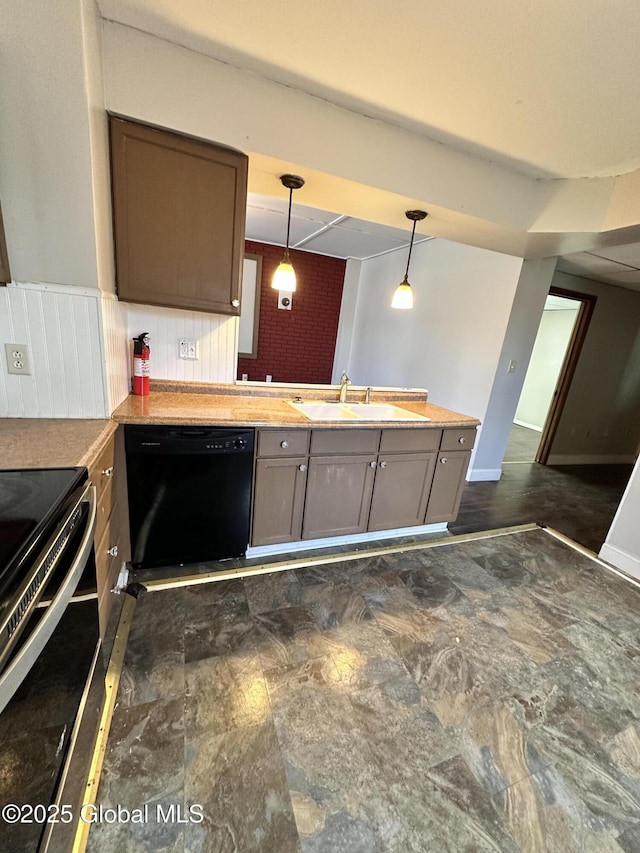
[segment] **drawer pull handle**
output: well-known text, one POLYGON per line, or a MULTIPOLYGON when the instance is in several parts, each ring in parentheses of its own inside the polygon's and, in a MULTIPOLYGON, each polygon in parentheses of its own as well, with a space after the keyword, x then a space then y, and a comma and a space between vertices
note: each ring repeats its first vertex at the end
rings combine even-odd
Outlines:
POLYGON ((387 462, 385 461, 380 462, 380 468, 386 468, 387 466, 387 462))
POLYGON ((107 555, 114 557, 118 557, 118 546, 116 545, 106 550, 107 551, 107 555))
POLYGON ((303 472, 307 471, 307 466, 306 464, 303 464, 299 465, 299 469, 302 473, 303 472))
POLYGON ((369 464, 371 468, 375 469, 377 465, 376 461, 371 461, 369 464))
POLYGON ((447 458, 446 457, 442 457, 440 460, 441 464, 445 464, 447 462, 447 458))
POLYGON ((458 443, 462 445, 466 443, 466 440, 464 436, 460 436, 458 440, 458 443))
POLYGON ((114 473, 114 468, 115 467, 111 466, 107 468, 102 470, 101 474, 107 477, 112 477, 114 473))
POLYGON ((240 301, 237 299, 233 299, 231 302, 232 306, 237 308, 240 304, 240 301))
POLYGON ((281 442, 280 445, 283 449, 285 449, 289 447, 289 442, 285 440, 281 442))

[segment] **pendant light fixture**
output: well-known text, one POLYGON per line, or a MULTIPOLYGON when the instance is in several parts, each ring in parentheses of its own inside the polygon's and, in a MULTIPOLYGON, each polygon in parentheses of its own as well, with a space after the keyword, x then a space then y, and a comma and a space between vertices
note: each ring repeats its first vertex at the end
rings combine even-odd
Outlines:
POLYGON ((284 174, 279 178, 284 187, 289 189, 289 203, 287 225, 286 246, 283 259, 277 268, 274 274, 271 285, 273 289, 291 293, 296 290, 296 275, 289 256, 289 245, 291 214, 292 198, 293 190, 301 188, 305 182, 303 178, 299 176, 291 174, 284 174))
POLYGON ((405 212, 405 216, 411 221, 413 221, 413 226, 410 243, 406 269, 403 281, 399 284, 392 298, 391 307, 397 309, 407 310, 413 308, 413 293, 408 278, 411 255, 417 221, 421 221, 425 219, 428 214, 424 211, 420 210, 410 210, 405 212))

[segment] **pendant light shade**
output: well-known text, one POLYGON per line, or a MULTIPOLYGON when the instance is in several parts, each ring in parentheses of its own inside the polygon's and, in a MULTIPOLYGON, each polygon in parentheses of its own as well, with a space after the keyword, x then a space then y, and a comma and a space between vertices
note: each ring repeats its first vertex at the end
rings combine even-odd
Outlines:
POLYGON ((273 289, 290 293, 295 292, 297 283, 295 271, 289 257, 289 245, 291 214, 292 198, 293 190, 301 188, 305 183, 304 179, 299 176, 290 174, 285 174, 280 177, 280 181, 289 191, 289 203, 287 224, 286 247, 283 259, 277 268, 274 274, 271 285, 273 289))
POLYGON ((391 304, 391 308, 408 310, 413 308, 413 291, 408 281, 404 280, 397 288, 393 296, 391 304))
POLYGON ((413 292, 408 277, 411 255, 417 221, 424 220, 428 214, 424 211, 420 210, 411 210, 405 212, 405 216, 411 221, 413 221, 413 225, 405 274, 403 280, 398 286, 392 298, 391 307, 395 309, 408 310, 413 308, 413 292))

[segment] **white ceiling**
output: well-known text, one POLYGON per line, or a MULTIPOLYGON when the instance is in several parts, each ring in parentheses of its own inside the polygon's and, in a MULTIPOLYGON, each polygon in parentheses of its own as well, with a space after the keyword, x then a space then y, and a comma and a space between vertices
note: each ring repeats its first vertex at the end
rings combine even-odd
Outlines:
MULTIPOLYGON (((472 156, 479 169, 500 167, 503 187, 496 186, 495 208, 485 220, 475 211, 471 171, 454 176, 466 189, 471 205, 456 195, 450 207, 435 204, 429 196, 409 203, 431 211, 432 234, 526 257, 572 253, 558 261, 560 270, 640 291, 640 242, 614 248, 619 242, 638 240, 640 225, 640 170, 640 125, 640 4, 635 0, 539 0, 525 4, 507 0, 427 2, 423 0, 325 0, 316 4, 279 0, 243 0, 239 3, 207 0, 97 0, 104 18, 183 46, 236 67, 472 156), (516 175, 534 195, 529 220, 512 225, 508 198, 523 196, 511 181, 516 175), (591 211, 583 219, 576 211, 591 211)), ((332 256, 364 258, 407 245, 408 232, 294 204, 291 245, 332 256)), ((286 199, 254 194, 249 199, 247 237, 265 242, 284 244, 286 199)), ((398 199, 377 191, 379 203, 348 211, 358 216, 376 207, 375 219, 388 225, 396 222, 398 199)), ((331 207, 337 176, 316 174, 314 187, 334 185, 314 201, 331 207)), ((258 166, 270 180, 253 189, 269 193, 270 181, 284 170, 274 162, 258 166)), ((394 163, 382 160, 385 171, 394 171, 394 163)))
POLYGON ((583 252, 567 255, 558 259, 557 269, 563 272, 635 290, 640 292, 640 243, 636 242, 617 247, 598 249, 598 252, 583 252))
MULTIPOLYGON (((304 206, 293 202, 291 222, 290 247, 334 257, 364 259, 408 246, 412 229, 396 229, 359 219, 304 206)), ((288 190, 284 198, 276 198, 252 193, 248 194, 246 229, 246 239, 283 246, 286 238, 288 203, 288 190)), ((415 240, 416 244, 433 238, 418 235, 415 240)))
POLYGON ((316 4, 279 0, 246 0, 236 3, 214 0, 98 0, 103 16, 151 33, 364 114, 372 116, 535 177, 588 177, 621 175, 640 167, 640 88, 640 4, 635 0, 539 0, 527 4, 506 0, 428 2, 407 0, 400 4, 389 0, 325 0, 316 4))
MULTIPOLYGON (((292 208, 290 247, 334 257, 364 259, 408 246, 412 229, 394 229, 375 223, 301 205, 293 201, 292 208)), ((585 251, 558 258, 557 269, 566 273, 640 291, 640 242, 617 247, 600 249, 598 254, 585 251)), ((284 197, 278 198, 252 193, 248 194, 246 226, 246 239, 277 245, 285 245, 288 207, 288 191, 283 190, 284 197)), ((416 234, 415 244, 434 238, 416 234)), ((554 302, 546 306, 557 308, 554 302)), ((567 308, 563 299, 560 307, 567 308)))

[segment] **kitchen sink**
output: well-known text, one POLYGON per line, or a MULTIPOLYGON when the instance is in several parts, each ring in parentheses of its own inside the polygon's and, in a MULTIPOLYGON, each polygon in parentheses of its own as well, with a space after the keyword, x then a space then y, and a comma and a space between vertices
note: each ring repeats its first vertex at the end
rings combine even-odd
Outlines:
POLYGON ((355 421, 359 420, 376 421, 429 421, 430 419, 425 416, 414 413, 391 404, 379 403, 348 403, 321 401, 298 402, 286 401, 294 408, 310 420, 315 421, 355 421))
POLYGON ((350 409, 360 418, 365 420, 386 421, 430 421, 428 417, 418 414, 412 412, 392 404, 378 403, 356 403, 350 405, 350 409))
POLYGON ((288 401, 290 405, 310 420, 319 421, 329 421, 358 420, 359 416, 351 411, 350 405, 346 403, 321 401, 312 401, 299 403, 288 401))

